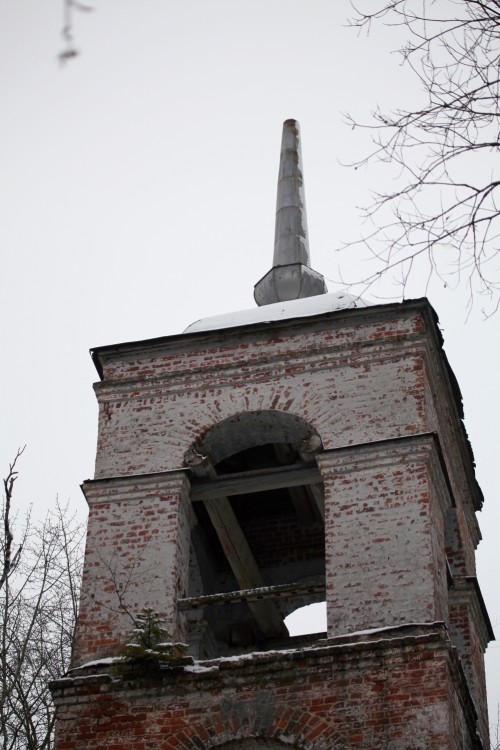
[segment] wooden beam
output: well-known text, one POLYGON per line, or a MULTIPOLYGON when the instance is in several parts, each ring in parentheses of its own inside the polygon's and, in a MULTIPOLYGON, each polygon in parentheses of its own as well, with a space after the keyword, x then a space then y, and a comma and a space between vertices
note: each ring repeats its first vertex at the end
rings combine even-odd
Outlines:
MULTIPOLYGON (((225 554, 235 577, 240 587, 245 589, 263 587, 265 583, 246 538, 227 498, 219 498, 215 500, 206 500, 204 503, 225 554)), ((249 606, 263 634, 268 637, 274 637, 288 633, 283 620, 274 602, 269 601, 249 602, 249 606)))
POLYGON ((319 469, 314 465, 298 464, 294 465, 230 474, 209 478, 205 477, 200 481, 192 482, 191 496, 192 502, 208 500, 223 496, 230 496, 248 494, 282 488, 321 484, 322 478, 319 469))
MULTIPOLYGON (((316 520, 317 516, 315 512, 315 503, 311 504, 310 496, 304 484, 297 486, 291 486, 287 487, 288 493, 299 523, 304 526, 309 526, 316 520)), ((296 451, 290 444, 273 444, 273 451, 279 463, 283 466, 288 466, 292 465, 293 460, 296 455, 296 451)))
POLYGON ((325 514, 325 502, 323 486, 318 484, 312 484, 307 487, 307 491, 311 494, 318 509, 320 515, 324 524, 325 514))
POLYGON ((326 589, 324 579, 322 580, 312 580, 304 582, 299 582, 262 587, 255 589, 250 589, 220 593, 196 597, 192 597, 178 600, 178 607, 180 611, 215 605, 221 605, 267 599, 286 598, 307 594, 324 594, 326 589))
MULTIPOLYGON (((232 571, 241 589, 252 589, 265 587, 265 582, 245 536, 227 497, 219 494, 209 498, 202 499, 232 571)), ((264 636, 269 637, 287 636, 288 632, 282 617, 273 601, 248 602, 248 605, 264 636)), ((195 475, 214 478, 217 474, 208 456, 204 456, 193 451, 189 451, 185 458, 186 464, 189 465, 195 475)))

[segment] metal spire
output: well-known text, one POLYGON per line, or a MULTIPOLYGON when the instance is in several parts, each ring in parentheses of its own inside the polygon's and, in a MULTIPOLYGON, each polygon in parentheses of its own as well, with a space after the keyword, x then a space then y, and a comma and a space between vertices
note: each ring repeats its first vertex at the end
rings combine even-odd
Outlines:
POLYGON ((275 241, 273 261, 273 268, 254 286, 254 298, 259 306, 270 304, 277 302, 324 294, 327 290, 323 276, 310 267, 310 262, 300 140, 299 124, 296 120, 290 119, 284 122, 281 148, 277 195, 275 241))

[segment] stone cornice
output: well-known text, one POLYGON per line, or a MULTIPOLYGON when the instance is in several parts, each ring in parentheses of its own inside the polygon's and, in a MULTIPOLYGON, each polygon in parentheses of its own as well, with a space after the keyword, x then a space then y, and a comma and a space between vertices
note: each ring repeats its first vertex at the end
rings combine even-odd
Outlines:
POLYGON ((478 582, 476 576, 468 576, 464 578, 453 578, 453 582, 450 592, 450 602, 453 606, 462 604, 467 606, 470 616, 475 624, 481 647, 484 652, 489 642, 494 641, 495 637, 478 582))

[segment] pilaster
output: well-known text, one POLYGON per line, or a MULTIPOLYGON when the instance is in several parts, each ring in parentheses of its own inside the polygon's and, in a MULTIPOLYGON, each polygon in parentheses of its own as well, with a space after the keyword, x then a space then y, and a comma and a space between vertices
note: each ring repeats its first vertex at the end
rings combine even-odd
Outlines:
POLYGON ((172 638, 182 641, 185 625, 185 616, 177 613, 177 598, 186 596, 189 567, 190 511, 189 484, 184 471, 87 481, 82 487, 89 505, 88 533, 82 593, 73 664, 78 665, 86 661, 120 654, 134 625, 134 617, 142 608, 149 607, 159 614, 172 638))

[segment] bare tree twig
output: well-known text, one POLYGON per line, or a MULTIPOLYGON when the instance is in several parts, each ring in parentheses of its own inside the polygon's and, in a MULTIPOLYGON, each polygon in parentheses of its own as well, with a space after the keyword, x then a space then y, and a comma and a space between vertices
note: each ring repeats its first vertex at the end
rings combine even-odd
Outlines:
POLYGON ((74 39, 74 11, 83 12, 92 12, 94 8, 76 0, 63 0, 63 25, 61 35, 64 42, 64 47, 58 56, 59 62, 62 64, 79 55, 79 53, 75 46, 74 39))
POLYGON ((18 451, 4 482, 5 495, 2 507, 2 533, 0 537, 1 567, 3 582, 0 593, 0 750, 39 750, 53 746, 54 710, 48 686, 49 681, 58 677, 67 670, 71 656, 78 601, 84 527, 58 503, 42 523, 33 523, 28 513, 22 521, 16 552, 12 553, 19 523, 12 509, 14 483, 17 476, 16 463, 23 451, 18 451))
POLYGON ((10 519, 12 498, 14 486, 18 473, 15 468, 18 460, 25 450, 25 446, 18 450, 14 459, 10 465, 7 477, 3 480, 5 496, 5 510, 3 519, 4 529, 3 549, 2 572, 0 578, 0 589, 1 589, 14 569, 16 565, 22 550, 20 545, 12 557, 13 534, 11 528, 11 521, 10 519))
POLYGON ((364 217, 373 227, 362 239, 349 245, 362 245, 380 268, 370 272, 359 282, 366 291, 389 273, 400 268, 405 288, 416 267, 414 260, 424 257, 432 274, 448 286, 466 285, 470 305, 477 296, 486 298, 490 313, 498 309, 500 297, 500 256, 498 239, 500 232, 498 153, 500 142, 500 2, 496 0, 443 0, 439 4, 429 0, 382 0, 374 6, 373 0, 358 0, 351 26, 368 31, 379 21, 405 31, 407 39, 400 50, 404 64, 409 66, 425 96, 424 102, 413 110, 374 111, 372 123, 361 124, 348 114, 345 118, 350 126, 368 128, 374 131, 374 149, 352 166, 358 168, 379 161, 398 167, 397 189, 376 195, 372 203, 364 209, 364 217))

